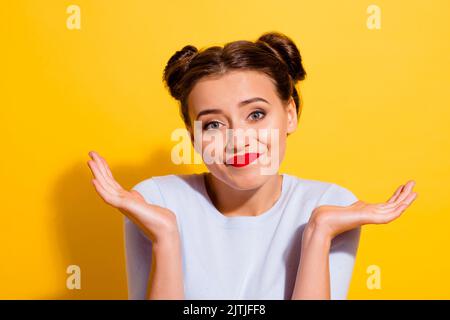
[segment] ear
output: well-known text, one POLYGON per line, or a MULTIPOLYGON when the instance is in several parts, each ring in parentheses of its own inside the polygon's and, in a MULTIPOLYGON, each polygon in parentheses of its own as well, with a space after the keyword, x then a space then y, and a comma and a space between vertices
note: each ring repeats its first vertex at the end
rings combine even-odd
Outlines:
POLYGON ((298 123, 296 108, 296 105, 294 100, 292 96, 289 103, 287 106, 287 135, 291 134, 292 133, 296 130, 298 123))

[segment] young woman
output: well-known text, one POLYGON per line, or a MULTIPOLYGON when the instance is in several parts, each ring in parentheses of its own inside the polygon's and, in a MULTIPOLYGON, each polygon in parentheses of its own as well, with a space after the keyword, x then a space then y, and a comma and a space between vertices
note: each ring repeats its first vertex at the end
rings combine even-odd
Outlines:
POLYGON ((180 102, 180 110, 195 149, 205 158, 206 150, 213 151, 215 161, 204 161, 209 171, 199 174, 170 175, 151 177, 138 183, 129 192, 116 182, 105 160, 97 153, 91 150, 88 164, 94 176, 93 183, 96 190, 106 203, 120 210, 125 216, 125 237, 129 298, 136 299, 346 299, 362 225, 387 223, 397 218, 416 198, 413 180, 401 185, 386 202, 373 204, 358 200, 352 192, 334 183, 299 178, 285 173, 279 175, 278 170, 285 153, 287 136, 295 131, 301 111, 300 99, 295 84, 306 77, 298 48, 290 38, 277 32, 265 33, 255 42, 237 41, 199 51, 194 46, 186 46, 171 57, 164 71, 164 79, 172 96, 180 102), (271 171, 262 171, 266 167, 276 168, 271 171))

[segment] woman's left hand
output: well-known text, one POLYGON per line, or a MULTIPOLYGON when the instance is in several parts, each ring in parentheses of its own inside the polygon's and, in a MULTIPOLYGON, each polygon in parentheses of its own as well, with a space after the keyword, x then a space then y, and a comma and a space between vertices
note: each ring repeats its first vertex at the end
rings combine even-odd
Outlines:
POLYGON ((412 191, 416 181, 410 180, 404 185, 399 186, 390 199, 384 203, 378 203, 372 204, 359 200, 348 206, 337 206, 325 205, 315 208, 311 216, 309 223, 309 227, 318 227, 331 239, 339 234, 344 232, 366 224, 386 224, 398 218, 412 203, 416 198, 418 194, 412 191))

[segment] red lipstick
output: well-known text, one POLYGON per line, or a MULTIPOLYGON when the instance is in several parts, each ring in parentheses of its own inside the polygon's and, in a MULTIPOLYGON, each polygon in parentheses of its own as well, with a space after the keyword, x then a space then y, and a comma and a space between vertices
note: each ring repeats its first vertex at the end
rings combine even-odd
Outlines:
POLYGON ((227 164, 231 165, 234 167, 242 167, 247 165, 251 163, 257 159, 261 154, 259 153, 246 153, 242 155, 234 155, 234 157, 230 159, 232 160, 230 164, 229 160, 228 159, 227 164))

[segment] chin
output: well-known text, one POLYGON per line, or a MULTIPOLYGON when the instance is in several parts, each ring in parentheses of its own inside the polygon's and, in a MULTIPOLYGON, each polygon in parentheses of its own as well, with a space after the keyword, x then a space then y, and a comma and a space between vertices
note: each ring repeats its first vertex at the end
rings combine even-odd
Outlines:
POLYGON ((260 165, 248 165, 244 167, 238 167, 228 166, 224 165, 223 168, 220 168, 220 173, 214 175, 218 178, 231 187, 235 189, 242 190, 250 190, 258 188, 268 181, 272 177, 269 175, 265 175, 261 174, 261 169, 260 165))

